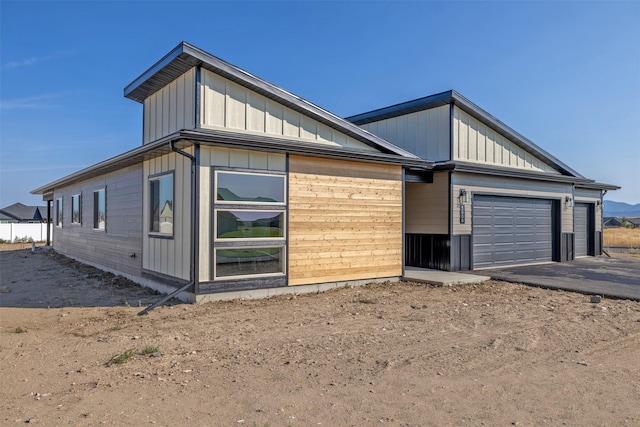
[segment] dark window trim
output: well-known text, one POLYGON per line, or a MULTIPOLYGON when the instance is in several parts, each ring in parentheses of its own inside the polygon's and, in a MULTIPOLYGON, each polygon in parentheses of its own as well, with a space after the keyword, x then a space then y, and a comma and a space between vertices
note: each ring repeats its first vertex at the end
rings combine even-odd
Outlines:
POLYGON ((76 226, 82 226, 82 192, 79 193, 71 195, 71 220, 70 224, 76 226), (75 222, 73 217, 74 213, 74 198, 78 197, 78 220, 79 221, 75 222))
POLYGON ((210 209, 210 245, 211 249, 210 262, 210 273, 213 282, 226 281, 226 282, 247 281, 254 279, 259 280, 284 278, 285 284, 288 280, 288 224, 289 220, 288 197, 289 177, 288 170, 280 171, 257 169, 237 168, 222 166, 211 166, 210 209), (223 210, 235 210, 243 210, 258 211, 265 210, 282 211, 285 215, 284 238, 271 238, 262 240, 256 239, 217 239, 216 211, 223 210), (217 200, 217 172, 231 172, 255 175, 271 175, 283 177, 283 194, 284 202, 268 203, 242 202, 223 202, 217 200), (240 249, 249 247, 278 247, 283 249, 283 267, 281 273, 269 273, 256 275, 228 276, 217 277, 216 270, 216 249, 240 249))
POLYGON ((60 198, 56 198, 56 224, 55 224, 57 228, 62 228, 64 215, 63 214, 63 197, 58 197, 60 198))
POLYGON ((93 190, 93 230, 97 232, 103 233, 107 233, 107 195, 106 197, 107 190, 105 185, 104 187, 93 190), (96 200, 95 198, 97 193, 102 191, 104 192, 104 221, 105 225, 103 230, 96 226, 97 220, 97 212, 98 210, 96 204, 96 200))
MULTIPOLYGON (((160 181, 164 177, 170 175, 172 176, 173 185, 172 186, 172 199, 174 215, 176 209, 175 202, 176 198, 175 196, 176 192, 175 177, 175 169, 171 170, 154 174, 148 175, 147 180, 147 191, 149 191, 149 200, 151 200, 151 191, 150 185, 152 181, 160 181)), ((147 232, 148 237, 152 238, 169 239, 174 239, 175 222, 172 222, 172 233, 162 233, 158 231, 151 231, 152 224, 152 220, 151 215, 150 206, 146 206, 149 210, 147 217, 149 221, 149 228, 147 232)))
POLYGON ((287 186, 288 182, 286 173, 282 172, 278 173, 274 173, 274 171, 268 171, 271 173, 265 173, 261 170, 231 169, 221 169, 213 166, 213 178, 212 180, 214 189, 213 194, 213 203, 226 206, 235 205, 245 207, 249 206, 253 207, 260 206, 286 207, 288 205, 286 195, 287 197, 287 186), (265 175, 278 176, 283 178, 283 202, 266 202, 244 201, 225 201, 217 199, 217 179, 218 172, 228 173, 240 175, 265 175))

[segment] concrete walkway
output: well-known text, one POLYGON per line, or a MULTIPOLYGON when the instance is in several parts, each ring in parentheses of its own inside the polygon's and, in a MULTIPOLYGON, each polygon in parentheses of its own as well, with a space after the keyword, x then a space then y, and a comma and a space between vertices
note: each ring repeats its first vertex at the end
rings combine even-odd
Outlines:
POLYGON ((479 283, 490 280, 491 276, 472 273, 451 272, 413 267, 405 267, 405 273, 403 280, 414 282, 425 283, 442 286, 447 286, 465 284, 479 283))
POLYGON ((551 263, 527 266, 480 270, 473 273, 490 275, 492 279, 524 284, 551 289, 558 289, 594 295, 635 300, 640 301, 640 260, 610 258, 604 257, 584 257, 571 262, 561 263, 551 263))

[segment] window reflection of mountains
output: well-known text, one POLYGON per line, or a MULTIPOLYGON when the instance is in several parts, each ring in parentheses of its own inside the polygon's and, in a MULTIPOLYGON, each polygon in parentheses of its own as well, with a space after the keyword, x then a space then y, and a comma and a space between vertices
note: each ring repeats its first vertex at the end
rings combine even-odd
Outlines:
POLYGON ((251 197, 240 196, 236 194, 232 191, 227 188, 219 187, 217 193, 217 200, 224 201, 233 201, 252 202, 256 202, 267 203, 265 202, 276 203, 277 200, 270 198, 260 196, 251 198, 251 197))
MULTIPOLYGON (((254 219, 243 219, 241 211, 219 211, 217 217, 218 225, 218 237, 223 238, 246 238, 283 237, 283 232, 281 228, 282 222, 282 212, 276 212, 271 213, 265 212, 266 217, 254 219)), ((255 212, 250 213, 255 215, 255 212)))

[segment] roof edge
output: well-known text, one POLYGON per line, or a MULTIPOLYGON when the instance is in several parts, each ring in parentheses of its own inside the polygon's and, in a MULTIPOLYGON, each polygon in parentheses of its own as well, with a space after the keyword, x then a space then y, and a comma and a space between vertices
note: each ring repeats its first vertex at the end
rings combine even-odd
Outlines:
POLYGON ((348 117, 345 119, 360 125, 434 108, 442 105, 451 104, 458 107, 483 123, 489 126, 527 151, 539 157, 546 162, 557 168, 563 173, 579 178, 586 178, 569 166, 509 126, 456 91, 452 89, 451 90, 406 102, 348 117))
POLYGON ((286 90, 248 72, 188 43, 183 41, 167 54, 128 85, 124 88, 124 96, 138 102, 143 102, 147 90, 141 87, 165 70, 169 73, 176 73, 176 77, 187 69, 199 65, 206 69, 297 111, 314 119, 357 140, 380 150, 410 158, 420 158, 414 154, 397 146, 322 108, 286 90))

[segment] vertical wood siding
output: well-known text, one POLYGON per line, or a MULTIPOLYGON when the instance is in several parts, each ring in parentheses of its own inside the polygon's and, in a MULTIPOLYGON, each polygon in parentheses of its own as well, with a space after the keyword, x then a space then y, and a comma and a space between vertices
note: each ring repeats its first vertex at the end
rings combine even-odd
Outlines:
POLYGON ((449 104, 429 109, 362 125, 362 128, 423 158, 435 161, 441 161, 450 160, 450 121, 449 104))
POLYGON ((406 183, 405 188, 405 232, 411 234, 449 234, 449 187, 448 172, 434 173, 434 183, 406 183))
POLYGON ((476 163, 486 164, 553 173, 558 173, 554 168, 544 162, 518 146, 514 143, 460 109, 454 106, 454 121, 453 126, 454 132, 453 145, 454 160, 476 163))
POLYGON ((223 129, 295 139, 306 142, 312 142, 374 152, 378 151, 372 147, 297 112, 291 109, 207 70, 203 69, 201 74, 202 88, 201 117, 203 128, 223 129))
POLYGON ((397 166, 382 165, 294 156, 289 157, 289 285, 297 285, 399 276, 402 269, 402 196, 401 168, 397 166))
MULTIPOLYGON (((462 173, 453 173, 452 178, 452 193, 453 235, 471 234, 472 222, 472 202, 474 194, 501 195, 519 197, 534 197, 559 200, 572 195, 572 185, 568 183, 545 182, 522 179, 462 173), (469 202, 465 204, 465 224, 460 224, 460 204, 458 196, 461 189, 465 189, 469 194, 469 202)), ((568 208, 562 201, 561 206, 561 233, 567 233, 573 232, 573 208, 568 208)))
POLYGON ((139 277, 141 273, 142 231, 142 165, 129 167, 67 187, 56 189, 54 193, 54 199, 63 198, 63 228, 53 226, 53 244, 55 249, 64 254, 89 263, 139 277), (94 207, 93 202, 93 191, 106 188, 106 231, 93 230, 94 207), (82 194, 81 215, 81 224, 70 224, 71 195, 82 194))
POLYGON ((195 125, 195 69, 191 69, 160 90, 151 95, 144 101, 143 140, 144 144, 151 142, 182 129, 193 129, 195 125))
MULTIPOLYGON (((181 155, 171 153, 144 162, 143 182, 144 194, 143 203, 144 209, 142 233, 143 237, 143 268, 155 272, 185 280, 190 280, 190 224, 191 218, 190 211, 191 201, 190 160, 181 155), (150 237, 149 232, 150 228, 149 176, 174 170, 173 238, 150 237)), ((193 155, 193 148, 189 147, 186 151, 193 155)))
POLYGON ((231 168, 253 169, 286 172, 286 155, 281 153, 274 153, 217 147, 207 147, 203 146, 200 150, 200 204, 199 227, 199 281, 214 280, 211 273, 212 249, 212 223, 213 201, 212 166, 231 168))

